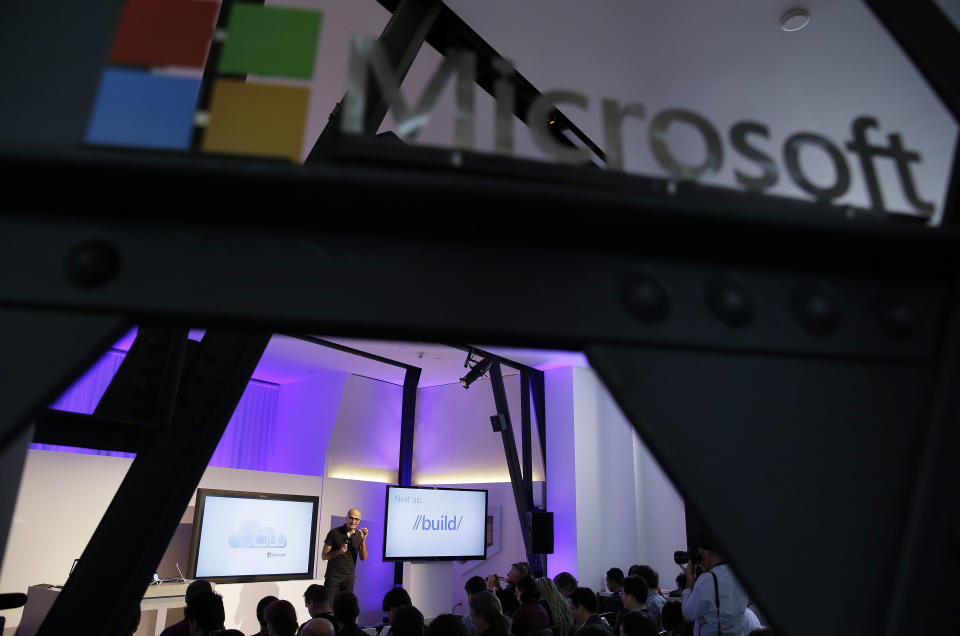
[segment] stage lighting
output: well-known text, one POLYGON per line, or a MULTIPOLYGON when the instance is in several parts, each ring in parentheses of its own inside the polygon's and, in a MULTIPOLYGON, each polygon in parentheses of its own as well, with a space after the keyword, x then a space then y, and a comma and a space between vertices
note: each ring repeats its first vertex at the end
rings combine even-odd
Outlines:
MULTIPOLYGON (((462 386, 466 389, 475 381, 485 374, 489 369, 492 363, 492 359, 488 358, 484 358, 479 361, 475 362, 466 375, 460 379, 462 386)), ((465 366, 469 367, 472 361, 472 352, 468 354, 465 366)))

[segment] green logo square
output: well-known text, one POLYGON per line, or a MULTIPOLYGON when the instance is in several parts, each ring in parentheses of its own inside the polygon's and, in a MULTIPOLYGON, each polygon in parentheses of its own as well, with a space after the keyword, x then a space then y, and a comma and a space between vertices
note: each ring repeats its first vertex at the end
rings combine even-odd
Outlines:
POLYGON ((219 72, 227 74, 251 74, 281 76, 309 79, 313 76, 314 64, 322 17, 321 12, 244 3, 235 3, 229 17, 227 36, 219 63, 219 72))

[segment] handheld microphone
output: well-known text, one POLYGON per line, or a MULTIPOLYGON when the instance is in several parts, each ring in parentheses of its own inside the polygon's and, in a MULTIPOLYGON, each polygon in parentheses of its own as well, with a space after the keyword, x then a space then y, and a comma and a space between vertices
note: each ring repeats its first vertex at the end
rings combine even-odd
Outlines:
POLYGON ((175 562, 176 568, 180 576, 182 582, 186 582, 186 580, 180 567, 178 561, 176 564, 175 562))

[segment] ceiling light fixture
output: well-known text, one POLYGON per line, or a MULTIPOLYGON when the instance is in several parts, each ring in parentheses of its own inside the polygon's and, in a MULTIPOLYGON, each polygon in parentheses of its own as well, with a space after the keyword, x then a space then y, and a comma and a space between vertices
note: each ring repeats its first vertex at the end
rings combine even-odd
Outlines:
POLYGON ((780 19, 780 26, 783 31, 788 32, 792 32, 800 30, 809 24, 810 20, 810 12, 805 9, 793 9, 784 13, 780 19))
POLYGON ((468 389, 471 384, 485 374, 489 369, 492 363, 492 358, 474 359, 475 354, 472 348, 468 353, 464 365, 465 368, 469 368, 468 372, 464 377, 460 378, 460 382, 465 389, 468 389))

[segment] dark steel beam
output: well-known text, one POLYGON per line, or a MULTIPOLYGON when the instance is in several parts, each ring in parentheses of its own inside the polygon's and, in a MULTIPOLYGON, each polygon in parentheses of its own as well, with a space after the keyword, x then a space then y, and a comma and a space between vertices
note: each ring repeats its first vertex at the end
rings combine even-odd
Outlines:
POLYGON ((521 425, 522 467, 523 487, 524 497, 533 506, 532 449, 531 415, 530 408, 530 373, 522 369, 520 376, 521 425))
MULTIPOLYGON (((907 55, 947 109, 951 112, 955 121, 960 125, 960 69, 956 63, 960 56, 960 33, 951 21, 932 0, 918 0, 908 3, 891 0, 865 0, 865 2, 907 55)), ((960 223, 960 203, 957 199, 960 194, 960 166, 958 162, 959 137, 956 141, 945 201, 943 223, 953 225, 960 223)))
POLYGON ((302 334, 284 333, 279 333, 281 335, 300 340, 360 357, 405 369, 407 372, 414 370, 419 373, 420 369, 414 366, 344 345, 312 336, 302 334))
MULTIPOLYGON (((441 0, 403 0, 390 9, 392 16, 378 38, 399 82, 406 76, 443 6, 441 0)), ((367 136, 376 134, 388 110, 388 104, 371 72, 367 78, 367 100, 364 117, 364 132, 367 136)), ((322 132, 306 160, 307 165, 322 159, 325 148, 341 139, 342 106, 346 96, 336 106, 322 132)))
MULTIPOLYGON (((445 4, 425 40, 442 55, 453 49, 472 51, 476 55, 477 63, 476 84, 494 97, 494 83, 500 76, 494 67, 493 62, 504 57, 478 34, 450 8, 445 4)), ((522 122, 526 122, 528 110, 535 99, 543 94, 519 72, 515 72, 511 78, 515 92, 514 114, 522 122)), ((602 149, 585 133, 581 130, 560 110, 554 110, 554 129, 559 132, 567 130, 584 144, 600 162, 606 162, 606 156, 602 149)), ((386 9, 391 10, 398 5, 398 0, 378 0, 386 9)), ((565 137, 557 133, 556 140, 570 146, 574 145, 565 137)))
MULTIPOLYGON (((536 416, 539 442, 544 465, 544 472, 546 472, 546 440, 545 385, 545 377, 543 371, 537 370, 531 374, 530 381, 534 411, 536 416)), ((543 501, 546 501, 545 491, 543 501)), ((544 487, 545 489, 546 480, 544 480, 544 487)))
POLYGON ((137 336, 96 407, 93 415, 110 420, 117 420, 169 426, 181 377, 181 372, 188 345, 188 332, 187 328, 169 329, 146 326, 140 326, 137 336))
POLYGON ((497 413, 503 416, 506 426, 505 430, 501 431, 501 436, 515 501, 526 552, 529 556, 531 552, 531 544, 529 514, 533 503, 527 498, 523 484, 523 478, 506 393, 499 361, 494 360, 490 367, 489 372, 497 413))
MULTIPOLYGON (((0 383, 0 468, 4 476, 0 490, 0 567, 2 563, 27 450, 33 431, 30 421, 51 403, 107 349, 128 327, 124 319, 114 315, 93 316, 78 314, 23 310, 0 305, 0 348, 3 352, 3 365, 7 372, 0 383)), ((14 272, 21 272, 20 268, 3 269, 8 274, 4 280, 14 277, 14 272)), ((62 270, 57 272, 60 277, 66 278, 62 270)))
POLYGON ((270 338, 270 332, 250 332, 209 329, 200 345, 196 358, 188 362, 170 428, 157 428, 135 459, 78 563, 40 628, 39 635, 68 633, 75 630, 76 625, 95 625, 99 633, 111 636, 124 634, 133 612, 138 605, 221 436, 270 338), (100 585, 109 579, 113 590, 110 603, 114 611, 104 612, 100 585))
MULTIPOLYGON (((408 486, 412 484, 413 447, 414 441, 417 392, 421 372, 419 368, 412 367, 407 369, 404 379, 401 412, 400 443, 398 473, 398 486, 408 486)), ((402 562, 396 562, 394 569, 394 583, 401 586, 403 582, 403 566, 402 562)))
POLYGON ((956 630, 956 615, 948 609, 953 606, 954 588, 949 585, 934 586, 925 596, 923 612, 917 613, 915 593, 917 582, 934 580, 943 572, 960 571, 960 507, 956 495, 956 484, 960 482, 960 464, 956 460, 956 453, 960 446, 960 428, 956 425, 960 401, 957 396, 957 388, 960 384, 960 288, 960 281, 955 281, 951 305, 945 317, 936 369, 937 377, 922 420, 919 424, 920 446, 916 454, 915 474, 910 481, 910 493, 901 517, 905 520, 900 546, 888 559, 888 595, 881 606, 885 608, 885 634, 893 636, 910 632, 936 634, 945 634, 956 630))
POLYGON ((71 446, 123 452, 138 453, 143 443, 152 433, 152 426, 126 421, 119 421, 97 416, 49 409, 37 417, 33 439, 35 443, 71 446))
POLYGON ((955 62, 960 56, 960 33, 949 18, 944 14, 933 0, 916 0, 906 3, 895 0, 863 0, 910 59, 958 123, 960 123, 960 70, 955 62))
MULTIPOLYGON (((691 350, 678 347, 588 346, 588 357, 614 398, 690 506, 721 546, 752 596, 777 627, 788 633, 885 633, 882 609, 893 587, 917 585, 917 581, 893 580, 890 561, 900 554, 905 536, 904 512, 911 506, 929 390, 936 373, 931 360, 924 364, 738 352, 691 350), (857 580, 858 593, 838 604, 822 606, 814 616, 793 601, 814 586, 827 570, 838 580, 857 580), (803 563, 784 577, 781 565, 786 553, 791 563, 803 563)), ((931 316, 930 329, 939 334, 940 318, 931 316)))

